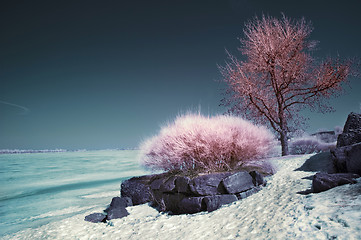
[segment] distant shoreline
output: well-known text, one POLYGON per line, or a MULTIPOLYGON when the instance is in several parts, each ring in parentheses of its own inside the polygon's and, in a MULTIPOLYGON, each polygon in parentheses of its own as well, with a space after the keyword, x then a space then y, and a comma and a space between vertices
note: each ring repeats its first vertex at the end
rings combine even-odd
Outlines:
POLYGON ((77 152, 96 151, 105 151, 103 150, 112 151, 133 150, 137 150, 137 148, 121 148, 119 149, 103 149, 93 150, 81 149, 75 150, 57 149, 53 149, 35 150, 28 150, 10 149, 0 149, 0 155, 3 154, 18 154, 37 153, 50 153, 69 152, 77 152))
POLYGON ((0 154, 16 154, 33 153, 41 153, 62 152, 68 152, 68 150, 62 149, 45 150, 21 150, 17 149, 11 150, 6 149, 4 150, 0 150, 0 154))

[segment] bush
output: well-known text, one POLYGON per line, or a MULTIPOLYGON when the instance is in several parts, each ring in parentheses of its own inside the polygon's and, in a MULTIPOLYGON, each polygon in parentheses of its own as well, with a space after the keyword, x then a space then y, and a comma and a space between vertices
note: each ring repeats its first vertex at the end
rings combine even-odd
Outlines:
POLYGON ((220 171, 234 169, 244 162, 264 157, 271 153, 275 142, 273 134, 264 127, 254 125, 249 122, 239 118, 230 116, 222 116, 208 117, 190 114, 178 117, 175 121, 163 127, 158 135, 144 142, 141 146, 141 160, 144 165, 153 169, 167 170, 180 170, 185 172, 190 170, 205 171, 220 171))
POLYGON ((295 139, 290 142, 290 154, 295 154, 293 155, 302 154, 306 154, 317 153, 321 152, 328 151, 335 148, 336 146, 336 142, 332 142, 330 143, 324 142, 316 137, 307 136, 295 139))

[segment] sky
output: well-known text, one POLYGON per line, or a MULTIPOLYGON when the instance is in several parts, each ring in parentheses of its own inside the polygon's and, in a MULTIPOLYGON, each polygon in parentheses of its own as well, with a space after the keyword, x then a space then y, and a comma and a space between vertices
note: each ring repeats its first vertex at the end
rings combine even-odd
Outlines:
MULTIPOLYGON (((224 65, 226 58, 225 49, 238 57, 242 55, 236 50, 240 45, 238 38, 243 37, 243 25, 255 16, 267 15, 281 17, 281 12, 291 18, 298 19, 302 17, 313 23, 314 29, 310 38, 320 42, 315 57, 323 58, 328 56, 361 57, 361 22, 359 14, 359 1, 318 1, 221 0, 127 1, 104 0, 24 1, 3 1, 0 6, 0 149, 97 149, 134 148, 147 138, 157 134, 161 126, 181 113, 200 110, 205 115, 223 114, 226 108, 219 106, 224 87, 217 65, 224 65)), ((304 115, 310 118, 308 132, 313 132, 319 129, 332 129, 336 126, 343 126, 349 111, 360 112, 361 96, 361 78, 352 78, 343 95, 329 102, 337 111, 326 114, 304 111, 304 115)))

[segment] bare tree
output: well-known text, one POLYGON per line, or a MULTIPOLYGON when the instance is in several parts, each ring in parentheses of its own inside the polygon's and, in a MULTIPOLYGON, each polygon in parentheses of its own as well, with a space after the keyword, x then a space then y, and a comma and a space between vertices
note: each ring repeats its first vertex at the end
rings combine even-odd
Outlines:
POLYGON ((225 66, 219 66, 223 79, 228 86, 226 97, 222 100, 222 104, 229 107, 229 113, 237 114, 257 122, 267 123, 278 133, 282 148, 282 155, 288 155, 288 135, 295 126, 300 118, 299 111, 306 106, 318 109, 322 112, 333 110, 322 101, 330 97, 341 90, 341 84, 346 81, 351 74, 352 61, 338 58, 334 59, 329 58, 317 63, 311 54, 318 42, 308 40, 309 36, 313 29, 311 23, 301 19, 296 21, 283 16, 280 20, 273 17, 267 17, 263 15, 261 19, 256 17, 245 25, 244 38, 240 40, 242 47, 238 49, 244 56, 244 61, 238 59, 227 52, 229 60, 225 66))

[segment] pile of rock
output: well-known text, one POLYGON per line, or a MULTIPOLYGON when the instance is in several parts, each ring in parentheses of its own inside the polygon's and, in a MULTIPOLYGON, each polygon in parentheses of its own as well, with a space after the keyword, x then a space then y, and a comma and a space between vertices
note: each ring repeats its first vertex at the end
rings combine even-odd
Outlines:
POLYGON ((333 161, 337 172, 344 172, 355 173, 361 175, 361 114, 350 113, 345 124, 344 128, 343 133, 339 135, 337 142, 337 148, 331 152, 333 156, 333 161))
POLYGON ((356 183, 355 179, 360 177, 361 173, 361 114, 350 113, 344 126, 343 133, 338 136, 336 149, 331 150, 332 159, 333 163, 333 171, 326 173, 321 172, 313 176, 312 185, 311 191, 306 191, 305 193, 315 192, 314 193, 322 192, 340 185, 356 183))
POLYGON ((132 200, 129 198, 125 197, 119 198, 121 197, 114 197, 111 202, 108 208, 103 211, 105 212, 101 213, 95 213, 88 215, 85 217, 85 221, 94 222, 94 223, 101 222, 105 222, 108 220, 120 218, 130 215, 129 214, 125 207, 133 206, 132 200))
POLYGON ((102 213, 94 213, 85 217, 85 221, 96 222, 104 222, 112 219, 119 218, 129 215, 125 207, 149 203, 160 211, 172 214, 191 214, 206 211, 210 212, 216 210, 222 206, 247 197, 260 190, 266 183, 261 174, 256 171, 247 172, 245 171, 229 172, 205 174, 192 178, 185 176, 171 174, 167 173, 134 177, 124 181, 121 185, 121 197, 113 198, 112 202, 109 207, 102 213))
POLYGON ((217 209, 221 206, 238 200, 246 197, 258 191, 265 182, 262 175, 255 171, 249 172, 242 171, 233 173, 230 172, 207 174, 198 176, 192 179, 186 176, 178 176, 166 174, 152 175, 132 178, 123 182, 121 186, 121 196, 131 198, 134 205, 142 204, 148 202, 161 211, 165 211, 174 214, 183 214, 187 213, 191 214, 203 211, 213 211, 217 209))

